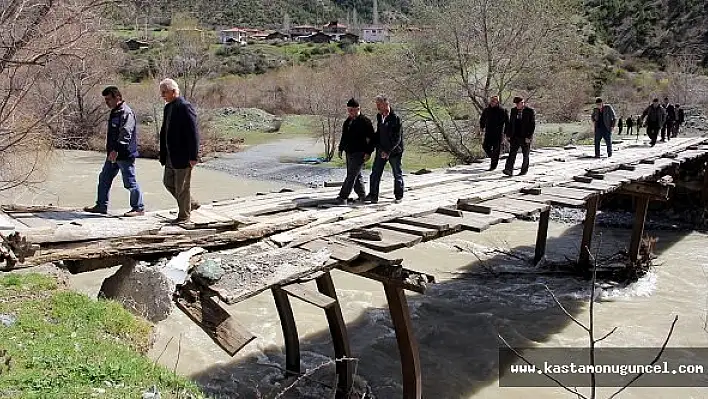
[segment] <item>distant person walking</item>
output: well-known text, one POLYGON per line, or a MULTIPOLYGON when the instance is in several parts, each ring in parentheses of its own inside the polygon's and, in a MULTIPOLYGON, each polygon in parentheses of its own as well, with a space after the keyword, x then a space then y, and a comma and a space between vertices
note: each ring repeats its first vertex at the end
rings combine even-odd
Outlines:
POLYGON ((647 134, 651 140, 649 144, 653 147, 656 143, 660 130, 664 124, 666 119, 666 111, 659 103, 658 98, 655 98, 652 103, 643 112, 638 126, 642 126, 642 119, 646 128, 647 134))
POLYGON ((626 120, 627 135, 629 135, 631 136, 633 132, 634 121, 632 117, 630 115, 626 120))
POLYGON ((620 116, 619 118, 618 116, 617 121, 618 135, 621 135, 623 130, 623 120, 620 116))
POLYGON ((164 167, 163 184, 173 197, 177 200, 178 212, 177 218, 172 221, 175 223, 184 223, 190 220, 191 211, 199 208, 199 203, 192 198, 190 191, 192 170, 198 162, 199 146, 200 140, 199 136, 197 114, 192 104, 182 97, 177 83, 171 79, 164 79, 159 85, 161 97, 165 100, 166 104, 164 108, 163 122, 160 134, 160 147, 159 160, 164 167))
POLYGON ((600 159, 600 141, 604 139, 607 149, 607 156, 612 157, 612 130, 613 130, 617 119, 613 108, 609 104, 605 104, 601 98, 597 98, 595 102, 597 107, 593 111, 591 118, 594 124, 594 135, 595 157, 600 159))
POLYGON ((672 127, 676 119, 676 114, 674 106, 669 101, 668 97, 665 97, 662 106, 665 110, 666 114, 665 122, 661 129, 661 142, 670 140, 672 132, 672 127))
POLYGON ((480 128, 484 136, 482 147, 486 154, 491 159, 489 171, 497 169, 505 129, 509 122, 509 116, 507 111, 500 106, 498 95, 490 98, 489 105, 484 109, 480 117, 480 128))
POLYGON ((136 179, 135 160, 138 156, 137 143, 137 125, 135 115, 131 108, 125 103, 118 88, 114 86, 108 86, 102 92, 105 102, 110 111, 106 140, 106 149, 107 157, 99 176, 97 195, 97 200, 94 206, 83 208, 86 212, 102 214, 107 214, 109 199, 109 194, 112 183, 120 170, 124 187, 129 190, 131 210, 123 215, 129 217, 142 216, 144 212, 142 193, 136 179))
POLYGON ((507 124, 506 133, 507 138, 510 144, 510 149, 503 173, 508 176, 512 176, 516 158, 519 149, 522 149, 523 159, 520 175, 524 175, 528 172, 530 161, 530 149, 536 124, 535 117, 535 112, 531 107, 527 107, 524 100, 520 97, 516 97, 512 100, 516 106, 510 110, 509 124, 507 124))
POLYGON ((346 160, 347 174, 336 201, 338 205, 346 204, 352 188, 358 196, 360 202, 364 202, 365 198, 365 187, 363 182, 362 173, 365 163, 369 159, 374 146, 375 134, 371 120, 360 112, 360 104, 353 98, 346 103, 348 116, 343 125, 341 138, 338 149, 340 159, 343 152, 346 154, 346 160))
POLYGON ((394 190, 395 202, 401 202, 404 192, 404 185, 402 167, 402 158, 404 150, 404 144, 401 119, 393 110, 390 106, 389 100, 384 95, 380 95, 375 98, 375 102, 378 112, 376 117, 377 123, 374 145, 376 152, 372 167, 370 179, 370 190, 364 201, 372 203, 378 203, 380 182, 386 162, 390 164, 394 180, 394 190))
POLYGON ((676 116, 676 120, 673 126, 671 127, 673 128, 672 137, 678 137, 679 132, 680 134, 680 130, 681 124, 682 126, 685 121, 685 116, 684 109, 681 108, 679 103, 675 103, 676 116))

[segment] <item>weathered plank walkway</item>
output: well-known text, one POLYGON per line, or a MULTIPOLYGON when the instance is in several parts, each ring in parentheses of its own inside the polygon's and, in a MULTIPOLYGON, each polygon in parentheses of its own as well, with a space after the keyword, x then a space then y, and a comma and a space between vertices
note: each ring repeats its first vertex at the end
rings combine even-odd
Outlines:
MULTIPOLYGON (((151 212, 140 218, 89 215, 76 210, 52 207, 4 206, 0 219, 0 229, 17 232, 28 241, 5 245, 17 259, 27 257, 19 266, 61 261, 75 273, 118 264, 127 257, 146 259, 178 253, 196 246, 212 251, 193 259, 194 264, 209 262, 219 273, 210 279, 195 275, 180 289, 175 302, 232 355, 252 339, 220 306, 216 298, 231 305, 270 289, 275 299, 286 339, 287 371, 300 373, 298 337, 288 297, 296 297, 323 309, 328 320, 337 358, 351 358, 346 331, 329 270, 336 268, 383 282, 401 352, 405 398, 421 398, 421 371, 404 289, 423 293, 434 277, 405 268, 401 259, 390 252, 463 230, 481 232, 493 225, 540 213, 535 259, 538 263, 545 253, 550 206, 584 207, 587 212, 581 249, 590 248, 599 200, 609 192, 636 196, 637 216, 630 246, 630 260, 637 261, 648 201, 665 199, 674 183, 662 177, 676 175, 681 168, 705 170, 708 157, 708 142, 703 138, 682 138, 652 147, 628 144, 617 144, 613 158, 599 160, 587 155, 594 153, 591 147, 534 150, 531 155, 532 167, 526 176, 504 177, 500 171, 486 171, 487 163, 456 167, 419 176, 407 176, 404 202, 394 203, 392 196, 385 196, 375 205, 332 206, 339 188, 319 188, 261 195, 211 203, 194 212, 191 225, 177 227, 164 222, 174 216, 174 211, 151 212), (317 282, 317 292, 301 283, 311 280, 317 282)), ((340 398, 352 386, 351 365, 345 361, 337 362, 340 398)), ((578 260, 581 266, 589 264, 589 252, 582 249, 578 260)), ((704 177, 702 187, 704 199, 708 200, 708 177, 704 177)), ((382 185, 382 192, 393 192, 388 182, 382 185)))

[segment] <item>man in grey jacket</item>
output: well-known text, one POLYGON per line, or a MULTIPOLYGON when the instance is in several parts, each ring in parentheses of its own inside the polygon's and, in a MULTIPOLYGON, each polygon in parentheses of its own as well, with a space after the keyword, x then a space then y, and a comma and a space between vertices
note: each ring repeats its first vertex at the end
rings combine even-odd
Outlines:
POLYGON ((592 120, 594 124, 594 133, 595 157, 600 159, 600 141, 604 139, 607 149, 607 156, 612 157, 612 140, 611 136, 616 122, 616 115, 614 109, 609 104, 605 104, 601 98, 597 98, 595 102, 596 106, 592 114, 592 120))

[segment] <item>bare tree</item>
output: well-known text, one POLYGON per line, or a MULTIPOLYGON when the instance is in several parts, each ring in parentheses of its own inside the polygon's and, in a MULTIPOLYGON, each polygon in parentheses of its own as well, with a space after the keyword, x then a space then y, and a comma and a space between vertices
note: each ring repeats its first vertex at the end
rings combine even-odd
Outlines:
POLYGON ((58 93, 44 90, 40 84, 61 61, 85 54, 92 50, 85 46, 84 40, 97 29, 102 9, 110 2, 103 0, 0 0, 0 191, 32 182, 45 156, 43 152, 47 147, 45 125, 61 117, 68 104, 61 101, 58 93))
POLYGON ((692 53, 683 53, 679 54, 674 54, 666 59, 667 66, 666 70, 669 75, 669 85, 668 89, 670 97, 683 104, 689 103, 693 103, 700 99, 705 93, 697 93, 696 88, 695 81, 701 70, 700 65, 700 56, 692 53))
POLYGON ((411 105, 410 112, 420 122, 416 125, 428 136, 428 145, 447 152, 464 161, 474 157, 470 132, 475 129, 477 117, 486 104, 490 95, 499 95, 503 103, 516 93, 531 95, 539 89, 544 79, 567 66, 579 51, 580 41, 573 23, 578 5, 577 0, 513 0, 502 2, 487 0, 453 0, 443 3, 433 0, 423 0, 416 7, 416 17, 423 28, 411 37, 409 43, 393 60, 406 74, 393 76, 402 89, 401 98, 411 105))

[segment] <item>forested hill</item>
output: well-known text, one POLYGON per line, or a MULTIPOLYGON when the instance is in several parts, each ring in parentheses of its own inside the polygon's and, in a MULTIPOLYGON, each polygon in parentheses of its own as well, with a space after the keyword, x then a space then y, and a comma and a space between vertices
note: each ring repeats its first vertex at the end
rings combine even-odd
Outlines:
POLYGON ((666 55, 697 55, 704 66, 708 66, 708 1, 704 0, 586 0, 586 11, 594 23, 601 38, 621 53, 637 55, 654 59, 659 59, 666 55))
MULTIPOLYGON (((685 54, 690 53, 699 55, 704 65, 708 65, 708 0, 581 0, 584 4, 586 15, 595 26, 598 33, 597 37, 622 53, 657 59, 667 54, 685 54)), ((190 12, 204 24, 211 27, 240 26, 275 28, 282 26, 286 12, 292 24, 322 24, 330 20, 352 21, 355 9, 359 23, 372 23, 373 0, 213 0, 207 1, 185 0, 132 0, 142 10, 148 10, 154 15, 168 16, 175 12, 190 12)), ((380 20, 386 23, 404 22, 410 14, 413 0, 379 0, 378 4, 380 20)))

